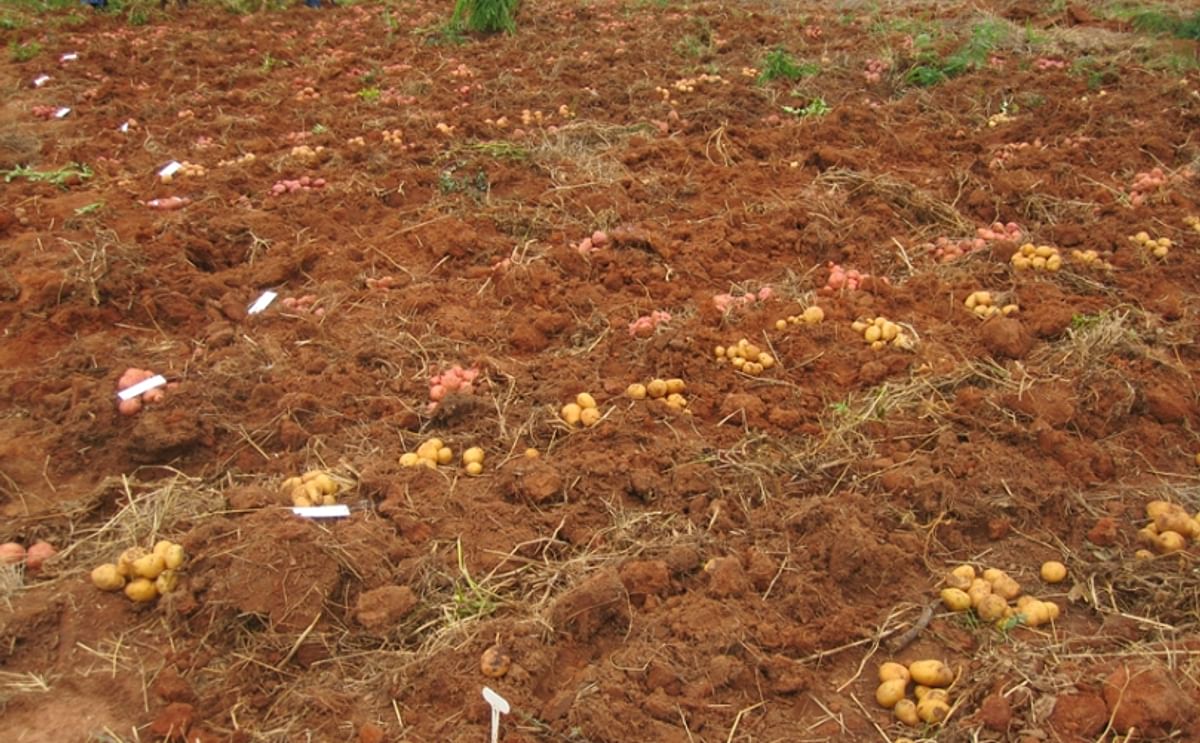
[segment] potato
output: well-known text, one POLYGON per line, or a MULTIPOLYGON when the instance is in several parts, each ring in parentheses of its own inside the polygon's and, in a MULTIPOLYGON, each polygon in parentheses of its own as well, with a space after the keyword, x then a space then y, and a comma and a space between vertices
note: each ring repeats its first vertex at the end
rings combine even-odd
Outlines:
POLYGON ((587 427, 593 426, 601 420, 602 415, 598 408, 584 408, 580 414, 580 423, 587 427))
POLYGON ((162 556, 166 569, 171 570, 176 570, 186 561, 186 554, 184 549, 181 545, 172 543, 164 552, 162 556))
POLYGON ((1167 531, 1172 531, 1184 535, 1190 535, 1193 528, 1193 521, 1182 508, 1176 507, 1159 514, 1153 519, 1157 530, 1160 534, 1167 531))
POLYGON ((156 590, 159 595, 163 595, 172 592, 176 588, 178 580, 177 574, 173 571, 167 570, 160 574, 155 580, 154 585, 156 590))
POLYGON ((498 645, 492 645, 483 652, 480 659, 480 669, 482 674, 490 678, 500 678, 507 673, 511 665, 511 659, 508 653, 498 645))
POLYGON ((919 701, 916 706, 918 717, 927 724, 939 724, 948 717, 950 710, 949 704, 943 699, 928 697, 919 701))
POLYGON ((444 445, 440 438, 432 438, 420 444, 416 451, 419 458, 436 462, 438 453, 444 445))
POLYGON ((122 552, 118 559, 117 566, 122 575, 129 577, 132 573, 132 566, 135 561, 143 557, 147 554, 143 548, 139 547, 130 547, 122 552))
POLYGON ((1035 627, 1049 622, 1049 613, 1043 601, 1035 600, 1028 603, 1021 612, 1025 622, 1028 626, 1035 627))
POLYGON ((1043 601, 1042 603, 1045 609, 1049 621, 1054 621, 1058 619, 1061 613, 1060 607, 1055 603, 1051 601, 1043 601))
POLYGON ((774 326, 777 331, 782 331, 787 329, 788 323, 786 319, 778 319, 774 324, 774 326))
POLYGON ((953 680, 953 674, 945 664, 938 660, 919 660, 909 664, 908 668, 912 679, 915 683, 931 687, 941 687, 948 686, 953 680))
POLYGON ((1146 546, 1153 547, 1157 544, 1158 534, 1157 528, 1152 524, 1138 530, 1136 537, 1138 543, 1146 546))
POLYGON ((324 470, 314 469, 302 474, 300 479, 304 483, 316 480, 319 477, 325 474, 324 470))
POLYGON ((324 494, 316 480, 311 480, 304 483, 302 487, 303 494, 306 499, 313 503, 319 503, 324 494))
POLYGON ((449 447, 443 446, 438 451, 436 457, 437 463, 441 465, 449 465, 453 460, 453 450, 449 447))
POLYGON ((1000 578, 1006 576, 1005 572, 996 568, 986 568, 982 574, 982 578, 988 582, 993 583, 1000 578))
POLYGON ((313 479, 313 481, 323 495, 331 495, 337 493, 339 489, 338 483, 326 473, 323 472, 313 479))
POLYGON ((153 580, 166 569, 164 558, 153 554, 147 554, 137 559, 131 566, 131 572, 134 578, 142 578, 153 580))
POLYGON ((866 328, 864 332, 864 338, 869 343, 873 343, 881 340, 882 334, 882 328, 873 325, 866 328))
POLYGON ((1003 618, 1008 604, 1002 597, 996 594, 989 594, 981 599, 979 603, 975 608, 980 618, 986 622, 991 622, 1003 618))
POLYGON ((802 320, 807 324, 816 324, 822 322, 825 317, 824 311, 819 306, 812 306, 805 309, 801 316, 802 320))
POLYGON ((899 679, 903 680, 907 683, 911 678, 907 667, 900 663, 888 661, 881 664, 878 672, 879 680, 882 682, 899 679))
POLYGON ((675 394, 681 394, 686 391, 686 384, 684 380, 679 378, 674 378, 666 380, 666 382, 668 395, 675 394))
POLYGON ((1000 596, 1006 600, 1011 600, 1020 595, 1022 590, 1020 584, 1014 579, 1005 575, 992 583, 992 593, 1000 596))
POLYGON ((655 399, 664 397, 668 394, 668 389, 666 381, 661 379, 652 379, 647 385, 647 393, 649 397, 655 399))
POLYGON ((1048 561, 1043 563, 1040 569, 1040 573, 1041 577, 1044 582, 1054 584, 1062 582, 1067 577, 1067 568, 1061 562, 1055 561, 1048 561))
POLYGON ((1186 539, 1180 534, 1173 531, 1167 531, 1159 533, 1155 544, 1156 550, 1161 554, 1167 554, 1183 550, 1186 546, 1186 539))
POLYGON ((143 578, 136 578, 125 585, 124 590, 125 595, 132 601, 139 603, 144 603, 152 601, 157 597, 157 590, 153 581, 143 578))
POLYGON ((897 720, 906 725, 913 727, 917 726, 920 720, 917 711, 916 703, 908 699, 900 699, 893 708, 893 713, 897 720))
POLYGON ((1135 551, 1135 559, 1142 560, 1146 560, 1153 559, 1154 555, 1152 552, 1146 549, 1139 549, 1135 551))
POLYGON ((483 473, 483 465, 479 462, 470 462, 465 465, 465 472, 471 476, 477 476, 483 473))
POLYGON ((898 701, 904 698, 907 682, 902 679, 894 679, 882 682, 877 688, 875 696, 877 702, 880 706, 890 709, 894 707, 898 701))
POLYGON ((962 590, 957 588, 944 588, 940 593, 941 599, 946 608, 953 612, 960 612, 969 610, 972 606, 972 602, 970 596, 962 590))
POLYGON ((399 464, 404 467, 412 467, 419 464, 421 458, 414 452, 406 452, 399 458, 399 464))
POLYGON ((582 409, 596 408, 597 404, 593 396, 585 391, 577 394, 575 402, 582 409))
POLYGON ((535 459, 540 457, 540 453, 537 449, 532 447, 527 447, 524 452, 524 457, 528 459, 535 459))
POLYGON ((175 545, 169 540, 163 539, 158 541, 157 541, 151 551, 152 554, 165 558, 166 551, 175 545))
POLYGON ((26 556, 26 551, 23 545, 15 542, 8 542, 0 545, 0 564, 6 564, 10 565, 22 563, 26 556))
POLYGON ((93 583, 98 589, 110 592, 119 590, 123 588, 125 584, 125 577, 120 573, 116 564, 108 563, 96 566, 91 572, 91 579, 93 583))
POLYGON ((1147 502, 1145 508, 1146 517, 1152 520, 1157 518, 1158 515, 1170 511, 1175 504, 1162 500, 1154 500, 1147 502))
POLYGON ((627 397, 634 400, 644 400, 647 396, 647 390, 646 386, 640 383, 633 383, 628 386, 626 390, 627 397))
POLYGON ((563 420, 569 425, 573 426, 579 423, 581 416, 582 409, 577 403, 568 403, 561 408, 560 414, 563 420))
POLYGON ((913 694, 918 701, 922 699, 932 690, 930 687, 918 684, 914 687, 913 694))
POLYGON ((462 457, 462 461, 464 465, 468 465, 472 463, 477 463, 482 464, 485 458, 485 451, 480 447, 470 447, 463 452, 462 457))
POLYGON ((296 488, 303 484, 301 478, 297 477, 289 477, 283 481, 280 487, 280 492, 287 494, 289 494, 296 488))

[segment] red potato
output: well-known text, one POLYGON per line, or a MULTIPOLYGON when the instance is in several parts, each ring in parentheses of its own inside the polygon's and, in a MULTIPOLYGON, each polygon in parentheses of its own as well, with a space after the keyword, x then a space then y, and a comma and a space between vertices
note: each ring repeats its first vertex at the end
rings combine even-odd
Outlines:
POLYGON ((46 561, 54 556, 57 552, 56 548, 49 543, 43 540, 38 540, 28 548, 26 555, 26 562, 27 568, 30 572, 35 573, 39 572, 46 561))
POLYGON ((0 543, 0 564, 14 565, 23 562, 26 557, 26 550, 22 544, 15 542, 0 543))

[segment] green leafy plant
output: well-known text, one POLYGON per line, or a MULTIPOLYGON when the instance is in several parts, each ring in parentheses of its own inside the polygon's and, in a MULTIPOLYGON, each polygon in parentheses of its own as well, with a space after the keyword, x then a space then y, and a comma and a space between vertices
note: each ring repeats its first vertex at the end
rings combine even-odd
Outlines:
POLYGON ((98 201, 79 207, 74 210, 74 214, 77 216, 85 216, 99 211, 105 206, 105 202, 101 201, 98 201))
POLYGON ((17 30, 23 26, 20 20, 12 16, 4 15, 6 16, 0 17, 0 29, 7 30, 17 30))
POLYGON ((811 69, 797 63, 785 49, 776 48, 765 55, 761 64, 761 71, 756 81, 761 85, 777 79, 798 80, 809 74, 815 74, 815 70, 809 73, 811 69))
POLYGON ((373 103, 378 101, 381 97, 381 91, 376 87, 366 87, 361 89, 357 92, 357 96, 364 102, 373 103))
POLYGON ((499 32, 512 33, 516 30, 513 15, 520 0, 457 0, 450 21, 451 26, 460 29, 464 28, 472 32, 493 33, 499 32))
POLYGON ((5 184, 17 179, 22 179, 32 182, 42 182, 51 183, 64 189, 68 182, 74 179, 85 180, 92 177, 93 173, 86 165, 73 163, 53 171, 37 171, 27 166, 19 166, 7 171, 3 171, 5 184))
POLYGON ((10 43, 9 47, 11 59, 15 62, 25 62, 30 60, 37 56, 42 50, 41 44, 35 42, 31 42, 18 45, 15 41, 10 43))
POLYGON ((314 124, 310 131, 314 135, 319 135, 327 133, 330 130, 325 125, 318 123, 314 124))
POLYGON ((807 105, 801 107, 781 106, 782 110, 788 113, 801 118, 818 117, 827 114, 832 110, 828 103, 822 97, 818 97, 811 100, 807 105))
POLYGON ((1008 33, 1007 28, 998 21, 984 21, 974 26, 968 39, 962 46, 942 60, 932 48, 932 39, 924 36, 914 37, 914 49, 918 50, 917 63, 907 72, 907 79, 912 84, 923 87, 935 85, 946 80, 986 66, 989 57, 1008 33))

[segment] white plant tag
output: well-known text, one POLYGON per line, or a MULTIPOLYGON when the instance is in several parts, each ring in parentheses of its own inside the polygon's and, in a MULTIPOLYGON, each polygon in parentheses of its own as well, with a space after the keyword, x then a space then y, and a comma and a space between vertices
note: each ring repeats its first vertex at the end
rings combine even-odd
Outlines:
POLYGON ((71 52, 69 53, 64 53, 60 58, 60 62, 67 62, 74 61, 78 60, 79 56, 77 53, 71 52))
POLYGON ((68 107, 64 107, 55 111, 54 116, 59 119, 63 119, 70 113, 72 109, 68 107))
POLYGON ((41 87, 52 78, 48 75, 43 74, 39 76, 32 81, 34 87, 41 87))
POLYGON ((133 399, 143 394, 148 391, 167 384, 166 378, 161 375, 157 375, 119 391, 117 396, 123 401, 133 399))
POLYGON ((158 175, 161 177, 165 177, 170 176, 179 171, 182 167, 181 163, 175 161, 171 161, 159 171, 158 175))
POLYGON ((247 313, 251 315, 260 313, 266 309, 277 297, 278 293, 274 291, 267 290, 248 308, 247 313))
POLYGON ((498 743, 499 739, 499 732, 500 718, 501 714, 508 714, 510 711, 510 705, 504 698, 490 688, 485 686, 482 690, 483 697, 489 705, 491 709, 491 743, 498 743))
POLYGON ((295 515, 307 518, 338 518, 350 516, 350 510, 348 505, 342 504, 334 504, 336 505, 301 507, 293 507, 292 510, 295 515))

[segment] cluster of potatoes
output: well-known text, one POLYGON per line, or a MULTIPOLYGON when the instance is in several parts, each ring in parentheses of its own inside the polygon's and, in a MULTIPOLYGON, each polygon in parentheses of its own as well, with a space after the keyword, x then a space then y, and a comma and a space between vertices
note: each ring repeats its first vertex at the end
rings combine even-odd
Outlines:
POLYGON ((1028 270, 1056 272, 1062 268, 1062 257, 1058 248, 1048 245, 1035 245, 1031 243, 1025 243, 1012 256, 1010 261, 1015 270, 1028 270))
POLYGON ((789 325, 810 324, 820 324, 825 318, 825 312, 818 306, 814 305, 807 308, 799 315, 795 315, 789 316, 785 319, 780 319, 775 322, 775 329, 779 331, 786 330, 789 325))
POLYGON ((1200 233, 1200 217, 1193 215, 1188 215, 1183 220, 1184 224, 1189 227, 1195 232, 1200 233))
POLYGON ((256 159, 256 154, 247 152, 238 157, 226 160, 220 160, 218 163, 218 167, 226 167, 234 165, 248 164, 254 162, 256 159))
MULTIPOLYGON (((433 469, 440 465, 448 465, 453 461, 454 455, 453 450, 439 438, 434 437, 422 442, 415 451, 402 454, 399 460, 399 464, 404 467, 425 467, 433 469)), ((470 447, 462 452, 461 461, 465 471, 468 475, 475 476, 482 474, 485 452, 481 447, 470 447)))
POLYGON ((298 477, 290 477, 284 480, 280 488, 281 493, 290 499, 293 505, 297 507, 305 507, 327 505, 332 505, 336 503, 336 495, 340 489, 340 484, 326 472, 321 470, 311 470, 298 477))
POLYGON ((323 146, 312 147, 308 145, 298 145, 293 147, 290 153, 291 157, 302 162, 310 164, 318 162, 322 159, 326 148, 323 146))
POLYGON ((964 306, 980 318, 986 319, 998 314, 1006 316, 1019 312, 1018 304, 1012 303, 997 307, 990 292, 979 290, 968 295, 964 302, 964 306))
POLYGON ((563 405, 559 412, 562 420, 572 427, 579 425, 586 427, 592 427, 600 421, 602 415, 593 396, 585 391, 577 394, 574 402, 563 405))
POLYGON ((950 710, 949 698, 946 689, 954 680, 954 674, 942 661, 926 659, 912 662, 907 667, 900 663, 889 661, 882 664, 879 669, 880 684, 876 691, 876 700, 879 705, 892 711, 897 720, 914 728, 923 722, 930 725, 940 724, 948 717, 950 710), (913 694, 915 701, 907 697, 907 690, 910 683, 914 684, 913 694))
POLYGON ((403 131, 398 129, 392 130, 388 130, 384 129, 381 133, 383 141, 386 144, 401 147, 405 146, 405 141, 403 131))
POLYGON ((881 350, 890 344, 897 348, 906 349, 911 349, 913 345, 911 338, 903 332, 899 325, 884 317, 880 316, 864 320, 857 320, 850 325, 854 331, 862 336, 865 342, 874 350, 881 350))
POLYGON ((1165 237, 1157 238, 1152 238, 1146 231, 1141 231, 1134 235, 1128 236, 1127 240, 1131 243, 1141 248, 1156 258, 1165 258, 1173 244, 1171 240, 1165 237))
POLYGON ((96 587, 104 591, 114 592, 122 589, 127 598, 136 603, 147 603, 174 590, 178 582, 177 571, 185 562, 187 556, 182 546, 168 540, 159 540, 149 552, 140 547, 132 547, 122 552, 116 563, 107 563, 96 566, 91 572, 91 580, 96 587))
MULTIPOLYGON (((1147 502, 1145 513, 1150 523, 1138 531, 1138 542, 1160 554, 1168 554, 1184 550, 1190 542, 1200 540, 1200 512, 1191 517, 1181 505, 1161 500, 1147 502)), ((1139 549, 1136 554, 1137 558, 1148 559, 1154 555, 1147 549, 1139 549)))
POLYGON ((1108 271, 1114 268, 1112 264, 1102 258, 1096 250, 1092 249, 1088 249, 1081 251, 1076 249, 1071 252, 1072 260, 1086 267, 1101 268, 1108 271))
POLYGON ((737 370, 753 376, 761 375, 765 370, 773 368, 776 362, 773 356, 747 340, 743 338, 738 340, 736 344, 729 346, 715 346, 714 351, 715 360, 719 363, 729 363, 737 370))
POLYGON ((160 182, 166 184, 172 183, 176 176, 193 177, 205 177, 208 171, 201 165, 181 160, 179 169, 172 174, 164 175, 160 176, 160 182))
MULTIPOLYGON (((1022 588, 1018 582, 1002 570, 991 568, 984 570, 981 576, 977 576, 973 566, 963 564, 953 569, 944 580, 946 587, 939 592, 943 603, 951 612, 965 612, 973 609, 981 621, 996 622, 1020 617, 1020 621, 1029 626, 1037 626, 1055 621, 1060 616, 1060 608, 1053 602, 1040 600, 1028 595, 1022 595, 1022 588), (1010 604, 1014 599, 1015 605, 1010 604)), ((1057 562, 1047 562, 1042 566, 1041 577, 1048 583, 1057 583, 1066 578, 1066 567, 1057 562)))
POLYGON ((626 394, 630 399, 641 401, 645 399, 662 400, 667 407, 677 411, 686 411, 689 402, 683 394, 686 390, 686 384, 683 379, 675 378, 665 380, 657 378, 646 384, 636 383, 631 384, 627 387, 626 394))

